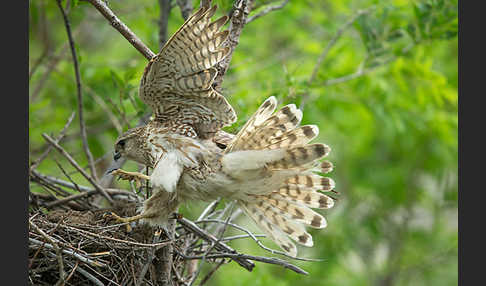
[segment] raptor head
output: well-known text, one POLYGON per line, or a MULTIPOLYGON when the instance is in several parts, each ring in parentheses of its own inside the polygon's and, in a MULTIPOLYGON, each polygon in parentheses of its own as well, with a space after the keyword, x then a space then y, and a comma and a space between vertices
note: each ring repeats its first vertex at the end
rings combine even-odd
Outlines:
POLYGON ((143 140, 145 131, 145 126, 141 126, 143 127, 138 127, 127 130, 126 132, 119 136, 115 142, 115 146, 114 159, 116 161, 123 157, 137 162, 143 164, 148 165, 147 159, 145 155, 143 140))

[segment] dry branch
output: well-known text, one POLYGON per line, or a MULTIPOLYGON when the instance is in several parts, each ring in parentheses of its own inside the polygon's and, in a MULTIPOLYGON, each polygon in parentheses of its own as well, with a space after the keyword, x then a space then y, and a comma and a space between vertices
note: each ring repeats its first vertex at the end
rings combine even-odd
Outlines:
POLYGON ((253 0, 236 0, 230 13, 231 14, 228 39, 226 41, 222 46, 225 47, 230 47, 230 51, 226 57, 220 62, 216 66, 218 73, 214 81, 214 88, 219 91, 221 91, 223 78, 229 66, 234 51, 239 42, 239 38, 241 34, 243 27, 245 26, 248 15, 250 13, 253 0))
POLYGON ((264 16, 273 11, 282 9, 290 1, 288 0, 283 0, 282 3, 275 5, 268 6, 264 9, 258 13, 250 17, 246 20, 246 24, 247 24, 263 16, 264 16))
MULTIPOLYGON (((30 169, 31 170, 35 169, 48 155, 52 149, 52 145, 49 145, 45 151, 31 164, 30 169)), ((66 133, 67 129, 70 125, 75 116, 75 112, 73 111, 67 122, 59 134, 55 141, 56 143, 60 143, 61 139, 62 140, 66 133)))
MULTIPOLYGON (((193 222, 184 218, 178 218, 177 222, 178 221, 182 226, 206 241, 210 243, 214 243, 216 249, 227 252, 232 253, 236 253, 236 251, 230 247, 223 243, 219 241, 216 237, 200 228, 193 222)), ((254 268, 254 264, 249 260, 245 259, 236 258, 235 261, 240 265, 249 271, 250 271, 254 268)))
MULTIPOLYGON (((181 14, 184 20, 188 20, 187 19, 191 14, 193 9, 192 2, 191 0, 176 0, 176 2, 179 7, 181 11, 181 14)), ((201 5, 203 5, 203 2, 205 1, 201 1, 201 5)))
POLYGON ((47 134, 43 133, 42 135, 45 140, 46 140, 55 147, 58 151, 60 153, 87 179, 95 188, 98 192, 99 192, 112 204, 113 204, 113 200, 112 199, 104 189, 104 188, 99 185, 94 179, 85 172, 83 168, 81 168, 73 158, 56 142, 50 137, 47 134))
POLYGON ((148 60, 152 59, 155 55, 129 28, 116 16, 103 0, 84 0, 91 3, 110 23, 114 28, 118 31, 148 60))
POLYGON ((89 165, 93 179, 97 182, 97 177, 93 157, 90 151, 87 141, 86 129, 85 124, 83 112, 83 98, 82 93, 81 78, 79 70, 79 65, 76 53, 75 46, 72 34, 69 20, 65 11, 61 4, 61 0, 57 0, 58 6, 62 14, 68 38, 72 56, 75 74, 76 82, 77 93, 78 107, 78 113, 80 125, 80 129, 83 148, 88 160, 89 165))

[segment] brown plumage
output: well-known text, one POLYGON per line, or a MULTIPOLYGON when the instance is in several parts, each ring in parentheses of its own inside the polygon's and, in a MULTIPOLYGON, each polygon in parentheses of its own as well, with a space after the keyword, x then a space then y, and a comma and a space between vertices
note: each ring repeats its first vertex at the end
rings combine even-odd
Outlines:
POLYGON ((211 87, 218 71, 213 67, 228 54, 229 50, 221 47, 228 36, 228 31, 220 31, 228 19, 224 16, 212 22, 211 18, 217 9, 215 5, 210 8, 202 8, 192 15, 169 40, 157 56, 150 61, 146 68, 140 84, 140 98, 153 109, 154 117, 147 125, 129 130, 117 139, 115 146, 115 160, 122 156, 154 168, 149 177, 119 170, 115 172, 125 178, 150 180, 153 191, 152 196, 145 201, 139 215, 129 218, 118 218, 124 221, 142 220, 153 225, 164 225, 170 215, 181 202, 192 200, 208 201, 221 197, 236 201, 244 211, 274 242, 291 255, 298 255, 294 242, 310 247, 314 242, 305 227, 322 228, 328 224, 323 216, 311 209, 330 209, 334 203, 332 198, 322 193, 334 189, 334 181, 319 174, 330 172, 333 167, 329 161, 318 161, 329 154, 330 148, 322 143, 309 143, 318 136, 318 127, 314 125, 299 126, 303 113, 292 103, 277 110, 277 101, 274 96, 267 99, 235 136, 220 129, 236 121, 236 114, 225 98, 211 87))

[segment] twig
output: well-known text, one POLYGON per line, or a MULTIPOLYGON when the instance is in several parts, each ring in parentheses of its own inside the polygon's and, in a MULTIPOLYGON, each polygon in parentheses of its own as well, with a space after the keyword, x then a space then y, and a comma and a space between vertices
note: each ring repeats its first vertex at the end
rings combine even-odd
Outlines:
MULTIPOLYGON (((369 8, 364 10, 360 10, 353 15, 347 22, 342 25, 328 43, 322 52, 319 56, 317 61, 313 69, 313 71, 307 83, 308 86, 312 85, 312 84, 317 76, 318 71, 322 64, 326 58, 331 48, 335 45, 337 41, 342 35, 346 29, 347 29, 362 15, 370 12, 374 8, 369 8)), ((302 99, 299 108, 301 110, 303 110, 306 102, 309 96, 309 92, 308 91, 301 95, 302 99)))
MULTIPOLYGON (((100 286, 104 286, 104 284, 98 279, 85 270, 79 266, 75 269, 79 272, 84 276, 95 284, 95 285, 100 286)), ((72 265, 72 264, 68 262, 68 265, 69 263, 71 267, 72 265)))
MULTIPOLYGON (((35 169, 41 162, 45 159, 52 149, 52 145, 49 145, 43 154, 42 154, 31 164, 30 169, 31 170, 35 169)), ((67 122, 59 134, 59 135, 54 142, 59 143, 65 135, 67 128, 69 127, 73 120, 75 115, 75 112, 73 111, 67 122)))
POLYGON ((206 276, 202 279, 199 285, 200 286, 204 285, 211 277, 219 268, 219 267, 225 263, 225 261, 223 258, 216 266, 212 268, 210 272, 208 272, 206 276))
POLYGON ((315 79, 317 75, 317 73, 320 67, 327 56, 331 48, 336 44, 337 40, 341 37, 345 30, 349 28, 361 15, 371 12, 371 8, 363 10, 361 10, 357 11, 345 24, 341 26, 333 37, 329 42, 323 51, 320 55, 315 65, 312 73, 310 78, 309 79, 308 83, 311 84, 315 79))
POLYGON ((246 24, 247 24, 269 13, 276 10, 282 9, 289 1, 290 0, 285 0, 281 3, 276 5, 269 6, 264 9, 260 12, 250 17, 246 20, 246 24))
POLYGON ((110 23, 114 28, 118 31, 148 60, 152 59, 156 54, 151 51, 122 21, 118 18, 106 4, 104 0, 85 0, 92 4, 110 23))
MULTIPOLYGON (((91 259, 83 256, 71 250, 63 249, 62 248, 62 253, 64 253, 76 258, 77 259, 82 262, 87 263, 94 266, 101 267, 105 267, 109 266, 105 264, 91 259)), ((47 248, 56 250, 56 242, 54 239, 51 243, 55 242, 52 244, 47 243, 37 240, 33 238, 29 238, 29 242, 30 242, 37 245, 41 245, 47 248)))
POLYGON ((92 96, 92 97, 108 117, 117 131, 119 135, 122 134, 123 130, 122 126, 120 122, 113 112, 110 109, 104 100, 99 96, 95 93, 95 91, 88 86, 86 86, 87 91, 88 89, 88 94, 92 96))
POLYGON ((287 253, 269 248, 262 244, 262 242, 252 233, 248 230, 244 228, 243 227, 233 223, 227 222, 217 219, 204 219, 206 220, 201 220, 194 223, 205 223, 210 222, 222 224, 225 224, 242 231, 246 233, 263 249, 273 254, 283 255, 284 256, 295 260, 308 261, 323 261, 320 259, 314 259, 308 258, 294 257, 287 254, 287 253))
MULTIPOLYGON (((149 267, 152 263, 153 259, 155 258, 155 254, 156 248, 154 247, 148 250, 147 251, 147 260, 141 271, 135 284, 137 286, 141 285, 142 282, 149 267)), ((159 242, 161 232, 159 231, 154 234, 153 242, 154 244, 159 242)))
POLYGON ((205 208, 196 221, 200 221, 201 220, 208 215, 208 214, 213 212, 219 203, 221 199, 222 198, 219 198, 213 201, 205 208))
POLYGON ((212 0, 201 0, 200 3, 200 7, 204 7, 209 8, 211 5, 212 0))
POLYGON ((65 150, 57 143, 50 137, 45 133, 42 134, 42 135, 44 139, 48 141, 50 143, 67 159, 95 188, 98 192, 99 192, 112 204, 113 204, 113 200, 112 199, 104 189, 91 177, 87 174, 65 150))
MULTIPOLYGON (((75 190, 79 190, 83 193, 72 195, 72 197, 78 196, 82 197, 91 195, 99 192, 98 190, 94 189, 81 185, 77 184, 77 189, 74 184, 54 177, 42 174, 32 169, 31 173, 35 176, 45 181, 47 181, 53 184, 59 185, 75 190)), ((119 189, 109 188, 105 188, 106 192, 112 195, 124 195, 133 197, 138 199, 138 196, 131 192, 119 189)), ((66 197, 65 199, 71 200, 66 197)))
MULTIPOLYGON (((65 198, 56 200, 57 201, 50 202, 45 204, 45 207, 50 208, 51 208, 58 205, 63 204, 70 201, 75 200, 93 195, 98 193, 98 191, 96 190, 90 190, 85 192, 77 194, 72 195, 65 198)), ((137 196, 134 194, 123 190, 109 189, 104 190, 109 194, 113 196, 114 195, 118 195, 137 196)))
POLYGON ((201 261, 199 265, 198 270, 194 276, 192 278, 190 284, 189 282, 189 286, 193 285, 193 284, 199 275, 201 270, 202 270, 202 267, 206 260, 206 256, 210 253, 217 243, 220 243, 224 233, 228 225, 229 221, 231 218, 235 203, 236 202, 232 201, 227 208, 231 209, 230 210, 229 214, 226 220, 223 228, 221 232, 219 233, 217 241, 211 242, 210 248, 209 246, 207 250, 206 250, 201 261))
POLYGON ((159 51, 160 51, 166 42, 167 38, 168 22, 171 10, 171 0, 159 0, 160 13, 159 22, 159 51))
POLYGON ((55 239, 52 238, 36 225, 29 219, 29 226, 33 228, 35 232, 39 233, 42 236, 49 242, 51 243, 50 245, 39 241, 41 245, 47 247, 55 250, 58 261, 60 276, 60 277, 56 285, 60 285, 64 283, 65 279, 65 275, 63 259, 60 248, 59 247, 55 239))
MULTIPOLYGON (((217 242, 217 238, 200 228, 193 222, 184 218, 178 218, 177 220, 182 226, 198 236, 203 239, 210 243, 215 243, 215 248, 221 251, 225 251, 231 253, 236 253, 236 251, 222 242, 217 242)), ((251 272, 255 265, 247 259, 243 259, 237 258, 234 260, 240 265, 251 272)))
MULTIPOLYGON (((151 244, 136 242, 120 239, 115 238, 107 236, 101 235, 87 231, 77 228, 62 224, 59 224, 59 227, 63 228, 67 230, 74 231, 91 237, 95 237, 101 240, 110 240, 115 242, 122 243, 134 246, 143 247, 161 247, 166 245, 170 243, 173 243, 169 240, 165 240, 158 243, 153 243, 151 244)), ((54 225, 55 224, 49 223, 46 224, 50 225, 54 225)))
MULTIPOLYGON (((287 262, 287 261, 278 258, 272 257, 265 257, 249 255, 236 253, 223 253, 221 254, 213 254, 205 256, 210 259, 219 258, 232 258, 233 260, 238 259, 246 259, 256 261, 283 266, 285 268, 292 270, 297 273, 307 275, 309 273, 296 266, 287 262)), ((204 256, 186 256, 183 258, 187 260, 192 259, 202 259, 204 256)))
POLYGON ((78 103, 78 112, 80 125, 80 129, 83 148, 88 160, 92 176, 95 181, 98 181, 93 157, 89 148, 87 141, 86 129, 84 120, 83 109, 83 100, 82 93, 81 78, 79 69, 79 65, 76 53, 75 46, 72 34, 69 20, 65 11, 61 4, 61 0, 57 0, 58 6, 62 14, 68 38, 72 56, 75 74, 77 91, 78 103))
POLYGON ((229 29, 229 35, 227 40, 221 45, 224 47, 230 47, 230 50, 227 56, 220 62, 216 66, 218 73, 214 81, 214 87, 216 91, 221 91, 223 78, 229 66, 234 51, 239 42, 239 38, 249 13, 250 13, 253 0, 236 0, 233 6, 229 29))
MULTIPOLYGON (((191 14, 193 8, 192 5, 192 1, 190 0, 176 0, 176 2, 179 7, 181 11, 181 14, 184 20, 188 20, 187 19, 191 14)), ((201 8, 202 6, 204 1, 201 1, 201 8)))

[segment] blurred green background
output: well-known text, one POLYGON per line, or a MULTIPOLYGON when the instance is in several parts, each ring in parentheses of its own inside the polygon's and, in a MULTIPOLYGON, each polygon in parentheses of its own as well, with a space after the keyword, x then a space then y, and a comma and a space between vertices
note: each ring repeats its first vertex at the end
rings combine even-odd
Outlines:
MULTIPOLYGON (((236 132, 267 96, 275 95, 281 104, 295 103, 304 109, 303 124, 317 124, 321 132, 316 141, 328 144, 333 149, 328 158, 336 167, 329 175, 336 181, 337 203, 332 209, 321 211, 328 219, 328 228, 321 230, 310 229, 315 246, 311 248, 299 247, 300 256, 322 258, 323 262, 295 262, 311 274, 305 277, 277 266, 258 263, 252 274, 233 263, 223 266, 210 281, 210 285, 345 285, 456 285, 458 277, 457 175, 458 77, 457 0, 389 1, 356 0, 334 1, 291 1, 284 7, 246 25, 223 83, 223 93, 238 112, 238 122, 226 130, 236 132), (320 55, 339 30, 361 9, 366 13, 356 19, 337 40, 318 69, 314 80, 310 79, 320 55)), ((148 109, 138 98, 138 84, 147 61, 89 4, 82 1, 63 1, 67 5, 80 62, 89 145, 102 173, 111 157, 114 139, 129 126, 133 127, 148 109)), ((29 121, 30 160, 37 159, 46 146, 41 133, 57 135, 77 105, 74 72, 65 29, 56 2, 51 0, 29 1, 29 84, 30 88, 29 121)), ((157 0, 120 1, 111 0, 108 6, 156 53, 159 49, 158 27, 159 7, 157 0)), ((53 152, 38 168, 40 172, 65 179, 56 164, 55 159, 81 184, 89 185, 64 159, 53 152)), ((62 144, 82 165, 87 166, 79 135, 79 122, 76 116, 62 144)), ((233 242, 232 246, 243 252, 256 255, 270 255, 249 240, 233 242)), ((184 21, 175 0, 169 19, 168 34, 172 35, 184 21)), ((184 205, 182 211, 186 217, 195 218, 205 204, 184 205)), ((250 16, 280 1, 255 1, 255 10, 250 16)), ((219 0, 217 16, 230 9, 233 1, 219 0)), ((135 163, 127 163, 125 169, 137 169, 135 163)), ((248 219, 241 216, 237 222, 246 225, 248 219)), ((31 184, 31 191, 42 191, 37 185, 31 184)), ((270 241, 264 240, 267 245, 275 247, 270 241)), ((126 188, 125 182, 116 182, 126 188)))

